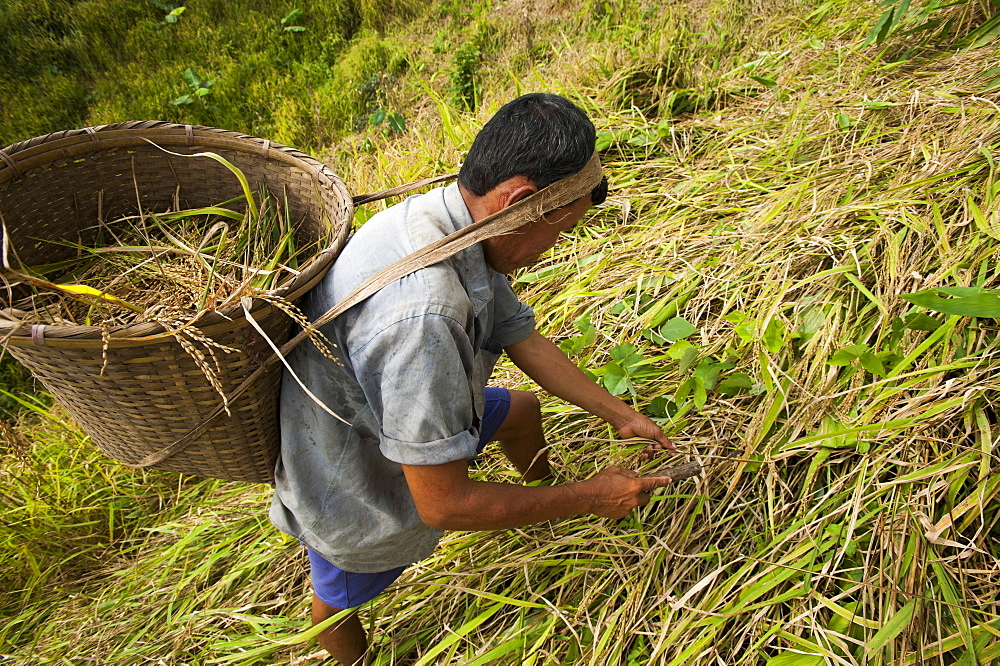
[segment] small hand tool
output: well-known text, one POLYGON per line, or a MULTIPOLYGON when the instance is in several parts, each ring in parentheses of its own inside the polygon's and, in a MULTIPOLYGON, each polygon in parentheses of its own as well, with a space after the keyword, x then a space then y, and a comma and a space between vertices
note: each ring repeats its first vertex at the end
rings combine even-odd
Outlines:
POLYGON ((645 473, 641 476, 647 477, 651 476, 656 477, 669 477, 674 482, 697 476, 703 469, 702 465, 696 462, 687 462, 679 465, 663 468, 653 472, 645 473))

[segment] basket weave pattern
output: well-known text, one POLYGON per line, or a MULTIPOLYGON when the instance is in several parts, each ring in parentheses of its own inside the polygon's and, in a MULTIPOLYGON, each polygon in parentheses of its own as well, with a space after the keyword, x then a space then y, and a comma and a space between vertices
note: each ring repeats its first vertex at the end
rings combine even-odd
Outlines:
MULTIPOLYGON (((216 152, 244 172, 252 187, 264 186, 280 201, 287 200, 299 245, 322 238, 325 248, 302 267, 300 273, 282 284, 273 292, 294 303, 325 274, 348 237, 353 211, 351 197, 341 179, 319 162, 291 148, 229 131, 148 121, 126 123, 57 133, 15 144, 0 151, 0 216, 8 232, 10 263, 28 265, 58 262, 75 256, 73 247, 45 241, 64 241, 86 245, 94 241, 99 220, 110 221, 145 210, 205 207, 242 195, 235 176, 213 159, 171 156, 156 146, 176 153, 216 152)), ((9 313, 0 320, 0 340, 13 356, 27 366, 107 455, 133 467, 187 434, 219 405, 221 398, 202 369, 176 339, 177 334, 152 321, 103 329, 91 326, 41 326, 32 316, 9 313)), ((279 445, 277 402, 280 365, 274 364, 203 433, 178 453, 152 465, 159 469, 234 480, 270 482, 279 445)), ((195 324, 202 335, 237 351, 206 358, 227 395, 274 352, 244 317, 243 307, 239 303, 205 314, 195 324)), ((292 321, 266 301, 254 300, 250 313, 277 346, 287 339, 292 321)), ((0 307, 9 307, 11 294, 1 294, 0 307)))

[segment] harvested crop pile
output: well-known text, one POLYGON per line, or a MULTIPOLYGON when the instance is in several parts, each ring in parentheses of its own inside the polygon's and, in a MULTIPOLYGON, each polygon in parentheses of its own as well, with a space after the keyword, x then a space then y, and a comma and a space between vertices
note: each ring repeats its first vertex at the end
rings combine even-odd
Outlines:
POLYGON ((174 325, 193 320, 205 310, 220 309, 248 295, 276 299, 267 293, 297 271, 299 257, 308 256, 314 247, 296 247, 293 222, 284 204, 263 191, 255 197, 249 192, 243 197, 210 207, 130 216, 107 223, 97 220, 97 241, 89 246, 73 244, 77 257, 52 264, 20 267, 6 273, 8 281, 30 287, 30 293, 15 302, 15 309, 30 313, 46 324, 99 325, 105 328, 151 320, 174 325))

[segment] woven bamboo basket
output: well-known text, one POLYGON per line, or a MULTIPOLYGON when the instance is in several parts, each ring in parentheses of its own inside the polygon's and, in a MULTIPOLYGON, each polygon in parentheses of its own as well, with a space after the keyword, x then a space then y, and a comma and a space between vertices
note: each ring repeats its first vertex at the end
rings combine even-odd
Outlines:
MULTIPOLYGON (((24 265, 51 263, 72 257, 75 250, 63 241, 87 245, 98 227, 98 220, 112 220, 144 210, 162 211, 177 205, 193 208, 213 205, 242 195, 239 183, 224 166, 211 159, 171 156, 162 149, 185 154, 207 151, 216 152, 244 172, 252 187, 265 187, 288 204, 300 244, 320 240, 324 248, 272 292, 294 303, 322 278, 345 243, 353 215, 353 200, 341 179, 321 163, 296 150, 264 140, 214 128, 144 121, 65 131, 20 142, 0 150, 0 218, 5 226, 8 254, 24 265)), ((277 401, 281 364, 272 364, 230 402, 228 413, 217 414, 221 396, 176 337, 185 335, 151 322, 108 328, 68 325, 40 325, 36 317, 9 308, 16 294, 8 290, 0 296, 0 343, 38 378, 105 454, 127 465, 250 482, 271 482, 279 444, 277 401)), ((240 302, 202 315, 193 325, 214 341, 238 351, 221 356, 218 380, 227 396, 275 352, 247 320, 240 302)), ((292 320, 272 304, 256 298, 250 308, 251 316, 278 346, 288 339, 292 320)))

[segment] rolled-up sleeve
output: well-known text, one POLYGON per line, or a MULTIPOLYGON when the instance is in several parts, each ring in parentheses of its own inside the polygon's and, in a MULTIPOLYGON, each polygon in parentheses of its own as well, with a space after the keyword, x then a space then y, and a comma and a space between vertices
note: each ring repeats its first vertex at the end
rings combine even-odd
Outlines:
POLYGON ((493 273, 494 310, 494 323, 492 335, 493 340, 503 347, 515 344, 527 338, 535 328, 535 317, 532 309, 518 300, 505 276, 499 273, 493 273))
POLYGON ((475 354, 463 325, 454 317, 443 314, 424 314, 400 320, 377 333, 364 346, 350 353, 356 376, 381 427, 380 448, 385 457, 400 464, 419 465, 439 464, 475 457, 479 437, 474 430, 474 397, 470 383, 475 354))

